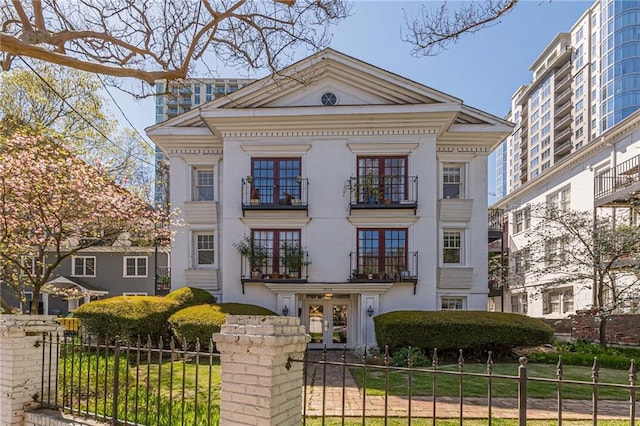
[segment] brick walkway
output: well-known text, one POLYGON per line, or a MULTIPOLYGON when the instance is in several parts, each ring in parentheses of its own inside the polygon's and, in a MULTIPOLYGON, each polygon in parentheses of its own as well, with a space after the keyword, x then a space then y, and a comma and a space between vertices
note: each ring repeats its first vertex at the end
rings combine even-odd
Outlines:
MULTIPOLYGON (((321 364, 309 363, 307 375, 307 416, 322 416, 323 412, 328 416, 341 416, 343 408, 342 366, 327 365, 325 394, 323 396, 323 368, 321 364)), ((344 382, 344 411, 346 417, 357 417, 363 415, 363 402, 362 393, 358 388, 347 367, 344 382)), ((528 399, 527 404, 527 419, 557 419, 557 401, 553 399, 528 399)), ((598 419, 629 419, 629 402, 623 401, 598 400, 598 419)), ((563 400, 563 419, 592 419, 592 400, 563 400)), ((517 418, 518 414, 516 398, 492 398, 492 418, 517 418)), ((488 398, 464 398, 463 417, 471 419, 488 417, 488 398)), ((436 402, 436 418, 459 418, 460 404, 458 397, 437 397, 436 402)), ((433 410, 433 397, 412 397, 411 417, 431 417, 433 410)), ((408 398, 400 396, 388 396, 387 416, 408 416, 408 398)), ((385 416, 385 401, 383 396, 367 396, 365 402, 366 416, 385 416)), ((329 361, 341 362, 341 352, 329 352, 329 361)), ((310 353, 309 360, 316 361, 320 359, 320 353, 310 353)), ((640 417, 640 403, 636 403, 636 415, 640 417)))

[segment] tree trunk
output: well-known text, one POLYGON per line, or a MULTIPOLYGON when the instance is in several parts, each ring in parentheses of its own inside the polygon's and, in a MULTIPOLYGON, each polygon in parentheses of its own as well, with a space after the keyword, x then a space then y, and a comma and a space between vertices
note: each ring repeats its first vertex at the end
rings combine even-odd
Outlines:
POLYGON ((600 316, 601 322, 600 320, 599 329, 599 343, 602 347, 606 347, 607 344, 606 333, 607 316, 600 316))
POLYGON ((33 291, 33 296, 31 302, 30 311, 30 315, 38 315, 39 313, 39 306, 40 292, 40 288, 36 286, 34 286, 33 291))

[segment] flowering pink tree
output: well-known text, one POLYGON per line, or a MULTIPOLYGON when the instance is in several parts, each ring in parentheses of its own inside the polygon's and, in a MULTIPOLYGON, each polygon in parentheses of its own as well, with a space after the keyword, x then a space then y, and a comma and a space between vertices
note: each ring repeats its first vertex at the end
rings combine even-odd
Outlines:
POLYGON ((152 245, 157 239, 169 237, 168 218, 165 213, 155 210, 114 183, 97 169, 86 164, 56 142, 42 137, 16 135, 0 140, 0 270, 3 282, 14 288, 24 301, 24 287, 33 287, 32 312, 37 312, 38 299, 42 288, 63 260, 79 251, 88 247, 110 245, 126 234, 146 245, 152 245))

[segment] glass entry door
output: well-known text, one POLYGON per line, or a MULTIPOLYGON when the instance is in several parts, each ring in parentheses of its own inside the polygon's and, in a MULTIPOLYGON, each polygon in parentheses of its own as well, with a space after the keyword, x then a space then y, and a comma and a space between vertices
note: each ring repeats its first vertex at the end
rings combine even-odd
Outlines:
POLYGON ((310 348, 321 348, 326 344, 326 348, 341 348, 348 342, 348 300, 320 299, 308 299, 307 308, 307 332, 311 335, 311 340, 309 344, 310 348))

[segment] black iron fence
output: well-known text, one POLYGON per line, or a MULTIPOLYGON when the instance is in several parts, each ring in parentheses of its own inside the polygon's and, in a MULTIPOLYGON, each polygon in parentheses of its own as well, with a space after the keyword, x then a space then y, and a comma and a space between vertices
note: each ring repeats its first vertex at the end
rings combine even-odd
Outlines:
POLYGON ((162 339, 154 343, 149 339, 145 342, 131 341, 86 335, 73 337, 45 334, 42 340, 42 387, 38 398, 44 408, 59 409, 72 414, 108 422, 112 425, 136 424, 149 425, 217 425, 219 416, 219 355, 213 352, 214 345, 211 341, 202 349, 199 342, 189 346, 186 342, 177 343, 174 338, 164 343, 162 339))
POLYGON ((565 378, 562 356, 555 368, 555 378, 538 378, 529 376, 526 357, 519 358, 519 366, 515 375, 495 374, 491 351, 488 355, 485 372, 466 371, 465 361, 461 350, 456 364, 443 367, 435 349, 429 367, 414 367, 409 349, 406 367, 393 365, 389 352, 376 356, 366 347, 361 350, 361 356, 354 357, 346 348, 342 351, 307 352, 302 360, 289 360, 304 363, 304 400, 303 411, 304 425, 312 418, 327 418, 338 419, 343 425, 347 419, 351 422, 361 420, 363 425, 371 418, 382 418, 385 425, 390 418, 404 418, 410 426, 412 419, 423 418, 431 419, 435 425, 438 418, 458 418, 462 426, 464 418, 484 418, 490 426, 495 418, 517 418, 519 425, 525 426, 528 419, 541 418, 541 412, 545 412, 546 418, 553 424, 562 425, 564 418, 591 418, 596 425, 600 416, 609 418, 628 419, 631 426, 636 425, 638 399, 637 370, 635 361, 631 360, 628 372, 629 384, 619 384, 600 382, 598 361, 595 357, 589 380, 571 380, 565 378), (529 389, 541 384, 555 387, 555 397, 538 400, 531 398, 529 389), (591 394, 591 400, 569 399, 564 393, 572 386, 587 387, 591 394), (495 397, 494 387, 504 381, 512 383, 515 389, 511 398, 495 397), (599 393, 612 389, 628 394, 628 400, 613 401, 601 399, 599 393), (479 378, 484 380, 486 392, 483 397, 465 397, 467 387, 478 390, 478 381, 471 381, 479 378), (452 380, 457 388, 457 396, 443 396, 440 387, 448 379, 450 391, 452 380), (425 396, 424 380, 420 390, 416 392, 420 378, 425 376, 430 379, 429 396, 425 396), (398 397, 397 382, 390 379, 394 375, 402 375, 402 392, 398 397), (358 376, 359 384, 354 382, 353 376, 358 376))

